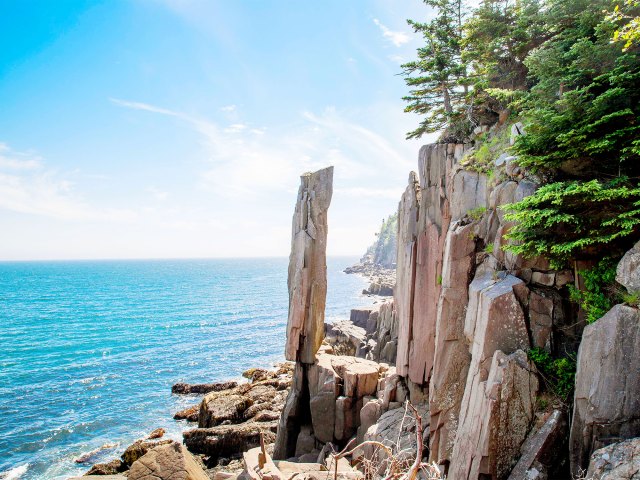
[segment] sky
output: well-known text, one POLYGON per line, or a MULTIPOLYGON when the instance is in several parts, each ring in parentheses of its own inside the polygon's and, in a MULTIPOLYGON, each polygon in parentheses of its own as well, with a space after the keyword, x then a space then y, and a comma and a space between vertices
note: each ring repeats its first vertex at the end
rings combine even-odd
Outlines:
POLYGON ((431 139, 405 141, 405 133, 415 128, 418 118, 403 112, 406 88, 399 65, 413 58, 421 40, 406 24, 406 19, 425 20, 430 12, 420 0, 127 0, 91 1, 75 0, 8 0, 0 6, 0 260, 149 258, 255 257, 288 255, 291 243, 291 220, 301 173, 334 165, 334 196, 329 212, 329 255, 360 255, 371 244, 383 218, 395 211, 411 170, 416 169, 419 146, 431 139))

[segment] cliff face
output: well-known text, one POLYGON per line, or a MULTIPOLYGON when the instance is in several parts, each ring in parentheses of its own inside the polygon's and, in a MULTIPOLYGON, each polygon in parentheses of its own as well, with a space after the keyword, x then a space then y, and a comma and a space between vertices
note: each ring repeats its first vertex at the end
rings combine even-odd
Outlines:
MULTIPOLYGON (((414 402, 427 401, 430 419, 429 455, 452 479, 505 478, 538 478, 532 472, 557 478, 568 474, 568 461, 571 457, 573 473, 587 468, 592 450, 612 442, 612 438, 629 438, 640 434, 637 400, 640 396, 638 369, 629 364, 639 352, 637 309, 619 306, 589 328, 578 356, 578 348, 585 323, 576 307, 569 300, 568 284, 580 285, 572 270, 554 271, 544 258, 526 259, 503 250, 511 223, 507 221, 501 206, 518 201, 535 192, 537 185, 512 163, 514 158, 503 153, 491 166, 490 174, 472 171, 461 162, 470 145, 438 144, 421 148, 417 174, 412 172, 398 209, 398 246, 397 281, 394 293, 395 319, 398 331, 396 367, 414 402), (568 433, 567 409, 555 401, 556 411, 538 399, 547 395, 534 365, 527 359, 527 352, 536 348, 547 351, 551 357, 568 356, 579 359, 570 451, 566 446, 568 433)), ((619 267, 633 288, 634 281, 626 271, 637 268, 636 255, 631 251, 627 262, 619 267)), ((512 136, 521 134, 520 129, 512 129, 512 136)))
MULTIPOLYGON (((376 440, 392 446, 400 443, 416 450, 415 438, 403 429, 408 424, 400 408, 409 399, 428 425, 423 439, 429 448, 422 452, 452 480, 569 478, 569 460, 573 473, 588 467, 592 452, 617 440, 640 435, 640 376, 637 359, 640 354, 638 309, 619 306, 585 330, 584 341, 580 344, 585 323, 577 307, 569 301, 569 284, 581 285, 572 270, 554 270, 544 258, 526 258, 503 251, 511 225, 501 207, 518 201, 535 192, 538 186, 505 153, 492 162, 491 172, 474 171, 463 162, 471 145, 437 144, 421 148, 417 173, 412 171, 397 212, 397 265, 394 298, 370 312, 358 311, 352 320, 361 334, 345 334, 332 326, 327 340, 343 344, 339 348, 321 347, 311 364, 299 359, 290 400, 280 424, 275 454, 282 457, 317 453, 327 441, 343 447, 349 438, 376 440), (550 387, 528 357, 531 350, 553 357, 577 358, 576 396, 571 422, 568 405, 552 394, 550 387), (368 360, 338 355, 347 351, 368 360)), ((619 282, 637 294, 640 283, 640 245, 621 261, 619 282)), ((521 129, 512 129, 512 135, 521 135, 521 129)))

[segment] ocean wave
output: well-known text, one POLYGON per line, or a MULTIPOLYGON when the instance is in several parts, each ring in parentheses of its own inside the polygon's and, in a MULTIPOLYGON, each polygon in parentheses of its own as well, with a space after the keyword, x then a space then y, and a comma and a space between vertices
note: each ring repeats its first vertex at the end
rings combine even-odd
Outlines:
POLYGON ((99 447, 87 452, 83 452, 80 456, 74 459, 74 463, 87 463, 93 459, 98 454, 106 450, 114 449, 119 447, 120 443, 107 443, 99 447))
POLYGON ((0 480, 18 480, 28 471, 29 463, 22 465, 0 473, 0 480))

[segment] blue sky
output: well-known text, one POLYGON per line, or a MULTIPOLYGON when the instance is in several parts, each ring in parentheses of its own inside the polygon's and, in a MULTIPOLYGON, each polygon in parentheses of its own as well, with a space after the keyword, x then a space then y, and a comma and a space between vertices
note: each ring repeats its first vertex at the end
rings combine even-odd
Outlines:
POLYGON ((131 258, 219 257, 288 255, 292 212, 301 172, 335 165, 334 196, 329 215, 329 254, 360 254, 371 243, 382 218, 395 210, 422 141, 406 141, 403 134, 414 127, 418 119, 403 112, 402 95, 406 92, 399 65, 412 57, 421 40, 407 28, 405 18, 424 19, 429 11, 420 0, 330 0, 314 2, 295 0, 207 0, 53 1, 9 0, 0 9, 0 259, 131 258))

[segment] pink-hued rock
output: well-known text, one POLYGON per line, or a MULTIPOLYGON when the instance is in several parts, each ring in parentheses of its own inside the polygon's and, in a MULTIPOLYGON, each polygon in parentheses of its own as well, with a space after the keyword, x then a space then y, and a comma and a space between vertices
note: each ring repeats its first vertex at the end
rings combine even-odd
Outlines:
POLYGON ((441 288, 439 282, 441 276, 444 236, 441 236, 438 227, 434 224, 429 224, 424 232, 419 233, 417 240, 417 247, 413 310, 411 334, 409 342, 409 357, 408 378, 416 384, 423 384, 429 380, 433 366, 435 345, 437 306, 441 288))
POLYGON ((436 329, 436 341, 433 374, 429 388, 429 402, 431 419, 430 426, 430 460, 440 464, 450 462, 458 423, 458 418, 471 357, 469 353, 468 343, 464 335, 465 314, 468 296, 468 280, 475 264, 475 240, 473 234, 473 225, 461 225, 453 223, 446 238, 442 278, 442 291, 439 302, 436 329))
POLYGON ((185 447, 178 443, 174 442, 169 444, 156 447, 150 450, 133 464, 128 474, 128 478, 132 480, 209 480, 208 476, 185 447))
POLYGON ((285 354, 286 360, 297 361, 312 365, 324 335, 324 314, 326 298, 326 260, 327 212, 332 198, 333 166, 319 171, 302 175, 292 225, 292 244, 288 271, 289 309, 285 354))
POLYGON ((524 352, 519 350, 508 356, 497 349, 492 356, 486 379, 473 384, 464 397, 469 400, 463 404, 457 437, 447 478, 459 480, 476 480, 483 475, 496 480, 505 480, 518 459, 521 446, 527 437, 534 414, 536 394, 538 387, 537 377, 524 352))
POLYGON ((521 444, 527 436, 537 389, 537 380, 534 374, 529 372, 526 354, 505 357, 517 350, 528 350, 530 346, 524 315, 516 294, 523 297, 527 289, 522 280, 510 275, 500 280, 489 273, 479 273, 469 287, 469 301, 465 323, 465 334, 471 346, 471 361, 461 404, 459 422, 451 460, 449 478, 464 479, 476 479, 480 473, 492 475, 496 478, 504 478, 506 467, 511 468, 515 462, 521 444), (509 440, 507 444, 495 436, 509 440))
POLYGON ((357 399, 360 399, 368 395, 374 395, 377 389, 380 367, 376 362, 354 357, 338 356, 334 356, 331 362, 333 369, 343 381, 343 395, 357 399))
POLYGON ((401 199, 398 212, 398 226, 396 284, 394 291, 394 303, 398 325, 398 340, 396 360, 396 366, 400 375, 407 376, 409 364, 409 345, 413 318, 412 311, 414 298, 415 264, 417 241, 417 234, 420 193, 420 186, 415 172, 411 172, 408 185, 401 199))
POLYGON ((477 173, 461 172, 452 179, 455 164, 461 159, 464 152, 464 145, 444 144, 434 144, 421 147, 419 158, 419 181, 412 175, 399 207, 398 265, 396 280, 395 298, 398 321, 398 346, 396 364, 399 374, 409 378, 415 385, 425 385, 429 380, 433 366, 435 346, 437 308, 440 289, 444 243, 451 218, 450 199, 453 194, 457 197, 455 211, 457 215, 463 215, 467 209, 486 204, 486 186, 479 186, 480 178, 477 173))

